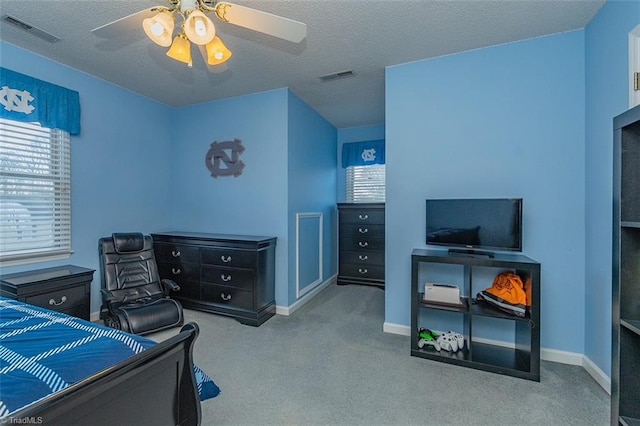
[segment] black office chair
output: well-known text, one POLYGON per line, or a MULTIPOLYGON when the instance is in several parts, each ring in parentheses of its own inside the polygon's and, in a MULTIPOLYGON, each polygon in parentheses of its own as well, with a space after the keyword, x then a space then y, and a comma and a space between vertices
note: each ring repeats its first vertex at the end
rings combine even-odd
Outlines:
POLYGON ((99 239, 99 246, 102 304, 100 317, 107 326, 136 334, 145 334, 176 326, 181 326, 184 321, 182 305, 177 301, 169 298, 169 293, 181 289, 174 281, 167 279, 160 279, 154 253, 152 236, 140 233, 115 233, 111 236, 99 239))

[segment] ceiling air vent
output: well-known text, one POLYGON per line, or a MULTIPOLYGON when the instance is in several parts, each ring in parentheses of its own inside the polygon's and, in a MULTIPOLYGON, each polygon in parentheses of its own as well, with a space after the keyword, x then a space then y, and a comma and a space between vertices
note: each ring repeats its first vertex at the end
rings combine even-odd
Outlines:
POLYGON ((47 32, 25 22, 12 16, 8 15, 3 15, 1 18, 2 22, 10 24, 41 39, 42 39, 51 43, 55 43, 61 40, 61 39, 47 32))
POLYGON ((321 81, 325 82, 351 77, 355 75, 355 72, 352 70, 345 70, 347 71, 343 71, 324 75, 319 77, 321 81))

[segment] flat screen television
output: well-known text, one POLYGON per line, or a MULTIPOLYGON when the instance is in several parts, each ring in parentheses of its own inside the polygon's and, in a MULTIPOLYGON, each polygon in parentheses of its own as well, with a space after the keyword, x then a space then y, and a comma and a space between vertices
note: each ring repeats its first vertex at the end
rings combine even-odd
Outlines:
POLYGON ((426 199, 426 243, 430 245, 448 246, 452 248, 451 252, 475 253, 476 250, 483 251, 511 251, 518 252, 522 250, 522 198, 488 198, 484 199, 426 199))

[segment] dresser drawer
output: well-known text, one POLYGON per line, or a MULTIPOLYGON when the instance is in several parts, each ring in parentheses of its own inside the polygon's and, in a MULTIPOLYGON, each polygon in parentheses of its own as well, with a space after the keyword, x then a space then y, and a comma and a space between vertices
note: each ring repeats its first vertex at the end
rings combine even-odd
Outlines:
POLYGON ((377 252, 355 251, 345 251, 340 251, 340 263, 347 263, 359 265, 367 265, 384 266, 384 252, 377 252))
POLYGON ((170 297, 175 298, 185 298, 199 300, 201 297, 201 286, 199 281, 190 281, 182 279, 183 280, 174 280, 180 287, 180 291, 173 291, 170 293, 170 297))
POLYGON ((385 238, 385 226, 381 224, 360 224, 356 225, 352 224, 341 224, 339 230, 340 228, 340 237, 345 237, 358 238, 362 237, 375 238, 385 238))
POLYGON ((366 265, 349 264, 345 264, 341 263, 339 273, 343 276, 348 276, 356 278, 384 280, 385 276, 384 271, 384 266, 366 265))
POLYGON ((171 292, 170 297, 179 297, 199 299, 200 297, 200 267, 198 264, 186 263, 181 263, 178 261, 173 263, 167 262, 159 262, 157 263, 159 274, 161 279, 170 279, 180 286, 180 290, 177 292, 171 292))
POLYGON ((155 243, 154 245, 154 250, 157 261, 165 261, 175 263, 180 263, 184 262, 191 263, 200 263, 199 254, 199 248, 195 246, 167 243, 155 243))
POLYGON ((359 209, 339 210, 339 218, 340 224, 385 224, 385 213, 383 209, 359 209))
POLYGON ((371 238, 363 237, 361 238, 340 238, 340 250, 361 251, 383 251, 385 244, 385 240, 381 238, 371 238))
POLYGON ((226 305, 230 307, 250 310, 253 309, 253 292, 244 290, 238 288, 216 285, 202 284, 202 298, 208 301, 220 305, 226 305))
POLYGON ((223 248, 203 248, 201 251, 201 260, 203 264, 218 265, 227 267, 248 268, 248 269, 256 267, 256 252, 247 250, 223 248))
POLYGON ((157 262, 159 275, 161 279, 167 278, 176 281, 191 280, 198 281, 200 278, 200 268, 199 264, 189 263, 182 263, 178 262, 157 262))
POLYGON ((251 291, 254 291, 254 275, 253 270, 232 268, 225 268, 210 266, 203 266, 201 279, 203 283, 216 284, 233 287, 240 288, 251 291))
POLYGON ((86 304, 86 296, 85 285, 80 286, 71 287, 40 294, 25 297, 25 302, 34 305, 56 311, 63 312, 73 307, 86 304))

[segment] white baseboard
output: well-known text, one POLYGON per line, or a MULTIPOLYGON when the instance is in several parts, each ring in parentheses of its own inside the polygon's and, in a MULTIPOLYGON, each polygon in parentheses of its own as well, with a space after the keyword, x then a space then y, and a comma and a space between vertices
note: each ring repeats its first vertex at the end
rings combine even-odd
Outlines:
POLYGON ((603 389, 610 395, 611 393, 611 378, 607 375, 596 365, 587 357, 583 355, 583 362, 582 366, 603 389))
POLYGON ((405 325, 386 322, 384 322, 383 325, 383 332, 384 332, 406 336, 410 336, 411 335, 411 331, 410 327, 405 325))
POLYGON ((98 322, 100 319, 99 315, 101 314, 98 312, 91 312, 90 315, 90 321, 93 322, 98 322))
POLYGON ((564 364, 573 365, 583 366, 583 355, 578 353, 564 351, 553 349, 541 348, 541 359, 548 361, 564 364))
POLYGON ((287 316, 291 314, 301 307, 323 290, 330 285, 337 282, 337 273, 327 280, 317 286, 312 290, 305 294, 293 304, 287 307, 283 306, 276 306, 276 314, 281 315, 287 316))
MULTIPOLYGON (((541 360, 571 365, 575 365, 583 367, 592 377, 609 395, 611 386, 610 379, 604 372, 587 357, 583 354, 557 350, 553 349, 541 348, 541 360)), ((384 332, 406 336, 410 336, 411 330, 409 326, 398 324, 384 322, 383 327, 384 332)), ((484 343, 499 346, 512 348, 516 347, 514 343, 480 338, 474 338, 473 342, 484 343)))

